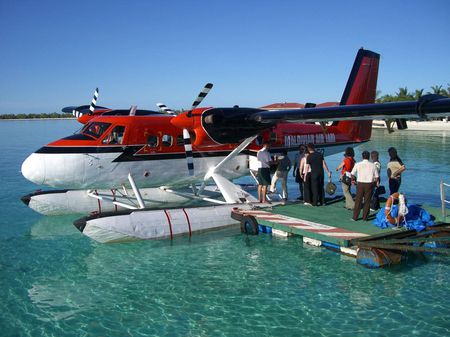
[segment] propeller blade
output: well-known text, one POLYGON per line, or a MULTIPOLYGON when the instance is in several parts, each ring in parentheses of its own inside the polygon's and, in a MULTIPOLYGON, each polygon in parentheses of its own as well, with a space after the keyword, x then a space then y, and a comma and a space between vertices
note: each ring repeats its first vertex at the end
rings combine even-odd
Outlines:
POLYGON ((90 110, 89 115, 92 115, 94 112, 96 105, 99 93, 99 89, 97 87, 94 92, 94 95, 90 105, 89 110, 90 110))
POLYGON ((84 114, 80 112, 75 109, 74 108, 72 112, 73 116, 76 116, 74 117, 78 118, 82 116, 84 114))
POLYGON ((196 108, 199 105, 209 92, 213 86, 213 84, 211 83, 207 83, 203 89, 199 94, 197 98, 193 103, 191 109, 192 110, 196 108))
POLYGON ((185 152, 187 163, 188 171, 190 176, 194 176, 194 166, 193 161, 192 146, 189 132, 187 129, 183 129, 183 137, 185 152))
POLYGON ((166 105, 162 103, 158 103, 156 104, 162 112, 167 114, 171 114, 175 115, 176 114, 175 111, 174 111, 166 106, 166 105))

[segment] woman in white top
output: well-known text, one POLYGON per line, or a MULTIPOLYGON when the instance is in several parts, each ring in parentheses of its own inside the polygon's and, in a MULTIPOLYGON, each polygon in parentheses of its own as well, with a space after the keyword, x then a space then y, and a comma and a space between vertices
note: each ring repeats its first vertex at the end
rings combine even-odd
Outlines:
POLYGON ((300 164, 299 172, 302 180, 303 182, 303 189, 304 203, 310 205, 311 205, 312 201, 311 179, 311 178, 310 174, 311 170, 310 166, 306 163, 307 158, 309 155, 308 151, 306 151, 304 157, 301 159, 300 164))

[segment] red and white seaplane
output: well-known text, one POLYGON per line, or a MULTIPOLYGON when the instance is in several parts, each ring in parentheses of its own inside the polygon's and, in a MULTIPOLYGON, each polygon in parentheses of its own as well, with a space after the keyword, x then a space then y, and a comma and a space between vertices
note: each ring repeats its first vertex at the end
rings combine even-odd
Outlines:
POLYGON ((200 103, 213 85, 207 84, 189 110, 178 114, 160 103, 161 112, 132 108, 128 110, 114 110, 96 106, 97 90, 91 106, 67 107, 62 111, 72 111, 85 126, 78 133, 50 143, 30 155, 22 164, 22 175, 33 183, 59 188, 64 190, 38 191, 21 198, 29 207, 43 214, 88 213, 93 215, 74 221, 77 228, 85 234, 100 242, 168 237, 231 225, 237 222, 229 216, 234 206, 249 207, 257 200, 231 180, 248 175, 256 163, 256 153, 265 139, 270 141, 273 155, 286 149, 291 157, 296 153, 299 145, 311 142, 326 155, 342 152, 349 145, 355 146, 371 139, 372 119, 420 119, 449 116, 450 99, 430 94, 417 101, 374 104, 380 55, 362 48, 358 52, 340 103, 335 106, 292 108, 287 104, 281 104, 274 108, 242 108, 237 106, 226 108, 198 108, 200 103), (208 185, 214 181, 214 188, 208 185))

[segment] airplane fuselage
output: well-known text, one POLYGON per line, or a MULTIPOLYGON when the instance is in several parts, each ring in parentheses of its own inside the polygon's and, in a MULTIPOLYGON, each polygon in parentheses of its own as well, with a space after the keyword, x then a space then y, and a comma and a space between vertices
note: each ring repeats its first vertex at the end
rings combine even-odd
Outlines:
MULTIPOLYGON (((219 144, 211 139, 198 125, 197 117, 209 109, 198 109, 194 113, 190 130, 193 148, 194 176, 188 175, 182 131, 171 123, 175 116, 165 115, 139 116, 101 116, 92 118, 79 133, 48 144, 29 156, 22 165, 22 173, 29 180, 39 185, 73 189, 114 188, 127 184, 127 175, 131 173, 139 187, 185 186, 202 178, 208 170, 224 159, 238 144, 219 144)), ((272 144, 271 152, 275 155, 283 150, 287 150, 292 160, 300 144, 315 143, 318 150, 328 155, 342 151, 347 146, 368 140, 371 135, 361 138, 345 132, 337 126, 331 126, 325 129, 316 124, 288 123, 280 123, 265 131, 242 152, 224 165, 220 172, 226 179, 234 179, 248 174, 254 163, 256 154, 264 140, 270 140, 272 144)))

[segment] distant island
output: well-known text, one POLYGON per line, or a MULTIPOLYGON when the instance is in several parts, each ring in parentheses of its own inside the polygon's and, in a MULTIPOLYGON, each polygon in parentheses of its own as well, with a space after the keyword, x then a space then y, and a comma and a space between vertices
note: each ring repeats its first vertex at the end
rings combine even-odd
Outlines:
MULTIPOLYGON (((413 92, 410 92, 407 87, 400 87, 398 91, 394 94, 388 94, 381 96, 381 91, 378 90, 376 93, 375 103, 382 103, 404 101, 418 100, 426 94, 436 94, 448 97, 450 97, 450 84, 447 84, 446 88, 442 85, 431 86, 431 91, 425 92, 425 89, 417 89, 413 92)), ((43 119, 51 119, 60 118, 69 119, 76 118, 70 113, 60 113, 55 112, 51 113, 44 113, 36 114, 32 113, 28 114, 0 114, 0 120, 43 119)), ((394 120, 386 120, 390 124, 394 122, 394 120)))
POLYGON ((26 114, 0 114, 0 120, 6 120, 25 119, 47 119, 66 118, 64 119, 71 118, 75 118, 72 114, 68 113, 59 113, 53 112, 55 113, 50 113, 32 114, 34 113, 26 114))

